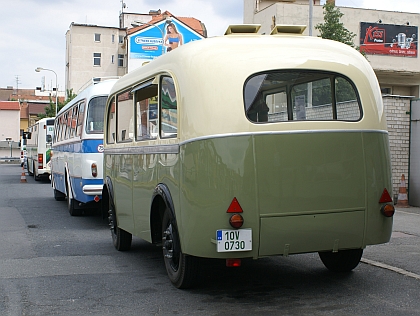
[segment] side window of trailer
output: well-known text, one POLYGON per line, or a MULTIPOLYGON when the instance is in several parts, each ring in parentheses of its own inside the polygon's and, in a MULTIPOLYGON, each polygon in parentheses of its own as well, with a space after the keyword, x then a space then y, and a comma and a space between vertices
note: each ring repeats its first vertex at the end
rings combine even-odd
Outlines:
POLYGON ((160 84, 160 134, 161 138, 176 137, 178 128, 177 115, 178 114, 176 92, 173 78, 166 76, 162 76, 160 84))
POLYGON ((299 70, 285 70, 257 74, 252 76, 246 81, 244 89, 245 109, 248 119, 253 122, 277 122, 309 120, 314 121, 327 121, 331 120, 354 121, 360 120, 362 116, 362 110, 356 88, 350 79, 338 74, 328 72, 299 70))

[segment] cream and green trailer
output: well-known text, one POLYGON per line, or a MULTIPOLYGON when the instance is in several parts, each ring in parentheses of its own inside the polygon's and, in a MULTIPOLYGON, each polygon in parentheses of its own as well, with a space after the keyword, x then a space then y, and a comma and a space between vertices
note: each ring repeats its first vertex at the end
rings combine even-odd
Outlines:
POLYGON ((190 287, 197 280, 199 257, 225 259, 228 266, 239 266, 240 259, 314 252, 318 252, 325 266, 332 271, 349 271, 357 266, 365 246, 389 242, 391 233, 394 209, 390 194, 392 190, 388 135, 380 89, 374 73, 367 60, 351 47, 337 42, 301 35, 304 26, 277 26, 270 35, 258 34, 258 25, 238 25, 229 27, 224 36, 205 39, 184 45, 127 74, 116 82, 110 94, 105 113, 103 206, 108 214, 114 246, 119 250, 129 250, 133 235, 162 247, 165 264, 171 282, 178 288, 190 287))

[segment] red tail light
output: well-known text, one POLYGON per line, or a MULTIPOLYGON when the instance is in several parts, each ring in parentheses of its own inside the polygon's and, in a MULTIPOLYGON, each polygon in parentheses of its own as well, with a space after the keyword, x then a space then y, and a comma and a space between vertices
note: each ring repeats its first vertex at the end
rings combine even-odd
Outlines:
MULTIPOLYGON (((395 211, 395 209, 393 205, 391 204, 384 204, 381 208, 381 212, 384 216, 388 217, 392 217, 394 215, 395 211)), ((386 188, 383 191, 383 192, 379 201, 379 203, 388 203, 392 202, 392 199, 389 193, 386 188)))
POLYGON ((244 221, 243 217, 239 214, 234 214, 230 217, 229 221, 230 225, 234 228, 239 228, 243 226, 244 221))
POLYGON ((227 208, 227 213, 233 213, 229 220, 229 224, 234 228, 238 229, 238 228, 242 227, 242 226, 244 222, 243 216, 237 213, 243 213, 243 211, 236 197, 234 197, 228 209, 227 208))
POLYGON ((382 214, 387 217, 392 217, 394 215, 395 211, 395 209, 393 205, 391 204, 386 204, 382 206, 381 211, 382 214))
POLYGON ((43 169, 43 154, 38 154, 38 169, 43 169))
POLYGON ((91 166, 91 172, 93 177, 97 177, 97 165, 96 163, 92 163, 91 166))
POLYGON ((240 267, 241 265, 241 259, 237 259, 229 258, 231 259, 226 259, 226 266, 229 267, 240 267))

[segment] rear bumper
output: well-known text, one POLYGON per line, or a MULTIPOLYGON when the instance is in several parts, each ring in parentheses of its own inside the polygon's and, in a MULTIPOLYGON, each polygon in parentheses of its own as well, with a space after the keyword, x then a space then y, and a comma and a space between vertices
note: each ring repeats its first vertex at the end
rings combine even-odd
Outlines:
POLYGON ((103 185, 84 185, 82 189, 84 194, 92 196, 99 195, 103 194, 102 193, 102 191, 103 185))

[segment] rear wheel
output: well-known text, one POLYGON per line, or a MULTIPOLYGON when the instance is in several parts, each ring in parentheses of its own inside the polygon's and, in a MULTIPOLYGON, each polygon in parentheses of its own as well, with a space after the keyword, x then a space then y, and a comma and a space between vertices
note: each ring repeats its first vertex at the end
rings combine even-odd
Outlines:
POLYGON ((39 181, 40 180, 40 176, 38 175, 37 174, 35 166, 35 162, 33 165, 33 171, 34 179, 35 181, 39 181))
POLYGON ((122 229, 117 226, 115 207, 111 200, 111 196, 108 199, 109 208, 108 206, 108 218, 114 247, 119 251, 126 251, 130 249, 131 247, 132 238, 132 234, 129 233, 122 229))
POLYGON ((33 173, 30 169, 30 163, 27 162, 26 169, 27 167, 28 174, 32 176, 33 174, 33 173))
POLYGON ((68 183, 66 184, 67 194, 67 200, 68 210, 71 216, 78 216, 82 215, 82 209, 78 208, 78 206, 76 200, 70 197, 70 188, 68 183))
POLYGON ((166 270, 169 278, 173 285, 178 288, 188 288, 194 286, 197 280, 198 266, 198 259, 199 258, 183 254, 181 248, 176 222, 171 215, 169 209, 166 209, 162 221, 162 242, 163 254, 166 270))
POLYGON ((54 190, 54 197, 56 201, 64 201, 65 199, 65 194, 55 189, 54 190))
POLYGON ((321 260, 327 269, 334 272, 348 272, 356 268, 360 261, 363 253, 363 249, 351 249, 347 250, 343 250, 336 252, 318 252, 321 260))

